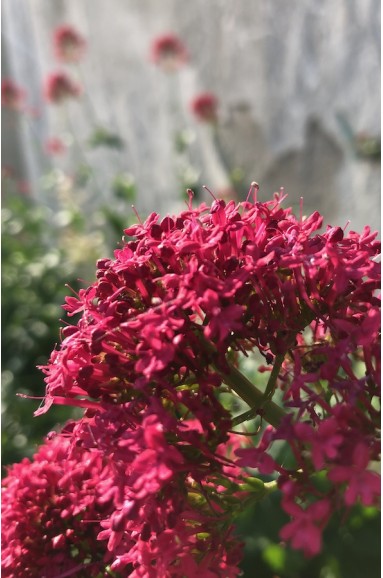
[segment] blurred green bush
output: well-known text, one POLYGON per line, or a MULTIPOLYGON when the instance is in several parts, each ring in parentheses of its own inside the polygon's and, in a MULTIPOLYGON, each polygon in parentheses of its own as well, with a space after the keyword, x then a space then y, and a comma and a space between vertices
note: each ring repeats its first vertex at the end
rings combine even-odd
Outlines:
POLYGON ((74 265, 68 258, 66 251, 54 242, 59 232, 50 210, 24 197, 8 194, 3 201, 2 212, 2 407, 2 448, 3 464, 18 461, 23 457, 31 455, 42 438, 59 422, 63 422, 72 415, 72 410, 62 407, 55 407, 43 416, 33 419, 33 412, 39 405, 39 401, 17 397, 17 393, 33 396, 43 396, 45 389, 42 372, 35 365, 46 363, 50 352, 59 340, 59 327, 58 320, 61 315, 61 305, 68 290, 64 283, 69 283, 74 290, 78 286, 74 265))

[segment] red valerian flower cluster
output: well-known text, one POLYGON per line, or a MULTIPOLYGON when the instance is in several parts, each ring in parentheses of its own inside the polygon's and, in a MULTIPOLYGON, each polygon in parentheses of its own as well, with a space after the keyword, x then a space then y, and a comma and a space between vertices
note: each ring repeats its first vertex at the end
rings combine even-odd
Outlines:
MULTIPOLYGON (((307 217, 296 217, 281 205, 284 197, 276 194, 272 201, 258 203, 253 183, 254 200, 238 203, 215 200, 211 206, 189 207, 178 216, 161 218, 153 212, 146 221, 125 229, 126 239, 113 258, 98 261, 96 283, 68 298, 64 307, 69 316, 81 315, 77 324, 64 326, 62 343, 44 368, 47 386, 45 403, 36 413, 46 412, 52 403, 86 407, 85 416, 67 432, 71 440, 68 461, 80 452, 98 454, 105 467, 96 488, 108 504, 103 517, 94 516, 100 528, 96 538, 112 571, 133 577, 229 577, 239 575, 240 546, 232 534, 233 517, 244 508, 244 499, 260 499, 269 489, 278 487, 282 493, 282 506, 292 519, 281 531, 281 538, 310 556, 321 551, 321 536, 332 512, 360 501, 367 506, 377 504, 380 481, 373 464, 379 457, 378 429, 380 300, 376 297, 381 277, 377 256, 381 246, 367 226, 360 235, 352 231, 348 235, 339 227, 329 227, 321 234, 322 217, 316 212, 307 217), (237 369, 241 358, 255 351, 265 360, 258 370, 271 374, 263 393, 237 369), (259 430, 256 444, 233 443, 233 427, 254 416, 271 425, 259 430), (234 418, 222 405, 220 392, 230 389, 252 407, 246 415, 234 418), (296 460, 294 466, 276 462, 272 447, 283 440, 296 460), (270 487, 252 476, 256 472, 277 477, 270 487)), ((10 542, 7 560, 18 559, 18 551, 10 542)))
POLYGON ((86 45, 84 38, 70 25, 60 25, 54 32, 53 41, 56 58, 60 61, 66 63, 74 63, 79 61, 82 57, 84 53, 86 45))
POLYGON ((151 59, 156 65, 160 66, 165 70, 170 72, 176 70, 188 60, 188 54, 186 48, 183 43, 182 40, 172 33, 168 33, 157 37, 153 42, 151 48, 151 59))
POLYGON ((57 105, 69 99, 76 98, 81 94, 81 87, 74 81, 71 78, 66 72, 56 72, 48 75, 45 82, 45 97, 47 101, 57 105))
POLYGON ((218 99, 213 93, 209 92, 205 92, 196 96, 192 101, 190 106, 193 113, 199 121, 206 122, 214 123, 217 121, 218 113, 218 99))

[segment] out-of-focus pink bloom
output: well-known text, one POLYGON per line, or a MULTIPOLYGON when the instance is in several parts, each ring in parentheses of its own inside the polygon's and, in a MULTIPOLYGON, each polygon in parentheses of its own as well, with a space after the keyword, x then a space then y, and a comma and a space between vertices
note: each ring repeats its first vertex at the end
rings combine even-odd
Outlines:
POLYGON ((177 69, 187 61, 188 57, 187 51, 183 43, 176 35, 169 33, 158 37, 153 42, 151 48, 151 58, 154 63, 171 72, 177 69))
POLYGON ((321 551, 322 537, 322 532, 321 527, 326 523, 330 513, 330 502, 326 500, 321 500, 310 505, 304 510, 294 503, 285 501, 284 505, 284 509, 293 516, 293 520, 283 527, 280 533, 280 537, 284 540, 290 541, 293 548, 303 550, 304 554, 308 557, 317 555, 321 551))
POLYGON ((66 146, 65 145, 61 139, 57 137, 52 137, 47 140, 44 147, 45 151, 48 155, 54 156, 63 154, 66 150, 66 146))
POLYGON ((376 473, 367 469, 370 459, 370 452, 368 446, 361 442, 355 448, 353 454, 353 464, 348 466, 342 465, 338 465, 331 470, 328 476, 330 480, 338 484, 346 483, 347 485, 345 492, 345 503, 350 506, 354 504, 359 498, 364 505, 368 506, 372 505, 376 502, 381 490, 380 483, 381 483, 380 476, 376 473))
POLYGON ((242 467, 246 467, 257 468, 261 474, 270 474, 281 469, 272 457, 268 454, 266 452, 272 441, 272 430, 271 426, 268 426, 263 433, 261 440, 257 447, 244 448, 240 448, 235 451, 235 453, 239 458, 236 463, 237 466, 242 467))
POLYGON ((9 165, 5 165, 1 167, 1 178, 4 179, 10 179, 14 178, 15 175, 13 167, 9 165))
POLYGON ((31 192, 31 186, 29 182, 25 180, 19 180, 17 184, 18 185, 18 189, 21 194, 24 195, 28 196, 31 192))
POLYGON ((312 448, 311 450, 313 463, 316 469, 319 470, 323 467, 326 461, 335 459, 338 453, 338 448, 343 441, 343 437, 339 430, 339 424, 335 418, 330 418, 321 422, 317 430, 313 429, 308 423, 299 423, 295 424, 294 432, 300 441, 308 442, 312 448))
POLYGON ((48 101, 55 104, 60 104, 66 100, 73 98, 77 98, 81 92, 80 86, 76 83, 64 72, 55 72, 48 75, 45 85, 45 96, 48 101))
POLYGON ((3 79, 1 85, 1 100, 2 106, 13 110, 18 111, 22 110, 24 104, 25 98, 25 91, 10 79, 3 79))
POLYGON ((191 105, 191 110, 198 120, 205 122, 213 123, 217 121, 218 107, 218 99, 213 93, 209 92, 205 92, 198 95, 192 100, 191 105))
POLYGON ((84 53, 86 45, 84 38, 70 25, 62 25, 55 30, 53 39, 56 58, 60 61, 66 63, 72 63, 77 62, 80 60, 84 53))

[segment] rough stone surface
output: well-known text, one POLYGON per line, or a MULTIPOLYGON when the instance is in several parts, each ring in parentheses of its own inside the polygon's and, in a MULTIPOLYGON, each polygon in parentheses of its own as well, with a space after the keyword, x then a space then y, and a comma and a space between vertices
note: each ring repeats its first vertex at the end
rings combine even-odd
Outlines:
MULTIPOLYGON (((51 33, 56 26, 65 22, 73 24, 87 37, 89 45, 82 67, 83 78, 100 123, 120 133, 127 144, 123 154, 98 150, 87 154, 87 162, 96 163, 98 183, 94 183, 94 195, 106 195, 107 184, 116 169, 128 171, 136 180, 139 192, 138 205, 143 213, 149 210, 170 211, 180 196, 181 183, 176 173, 186 161, 199 171, 198 183, 205 183, 213 190, 225 188, 233 171, 241 175, 240 196, 252 180, 259 181, 263 200, 282 185, 295 206, 303 195, 305 211, 318 208, 332 224, 344 225, 349 218, 352 228, 359 229, 366 223, 379 227, 380 181, 380 164, 370 157, 357 154, 354 136, 363 134, 369 137, 380 137, 379 61, 380 49, 380 3, 376 0, 282 0, 258 1, 196 0, 186 3, 181 0, 54 0, 3 0, 3 28, 8 69, 30 92, 34 105, 42 109, 42 114, 34 123, 35 132, 40 140, 64 130, 63 120, 58 109, 42 107, 40 85, 46 73, 57 68, 51 48, 51 33), (167 75, 149 61, 149 48, 153 37, 171 30, 184 39, 190 54, 190 63, 175 75, 167 75), (190 99, 201 90, 212 90, 220 100, 220 123, 216 134, 193 119, 189 109, 190 99), (174 133, 185 128, 194 138, 187 150, 187 158, 178 158, 174 151, 174 133)), ((46 201, 36 179, 45 162, 33 147, 31 138, 24 134, 23 144, 30 149, 19 162, 38 194, 46 201)), ((68 116, 79 138, 85 138, 93 121, 89 117, 89 104, 85 97, 68 106, 68 116)))

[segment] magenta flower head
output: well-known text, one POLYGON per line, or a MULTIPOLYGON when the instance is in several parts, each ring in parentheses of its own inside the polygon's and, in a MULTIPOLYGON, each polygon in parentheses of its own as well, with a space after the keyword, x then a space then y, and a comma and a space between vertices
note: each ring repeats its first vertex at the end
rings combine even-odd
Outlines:
MULTIPOLYGON (((64 308, 69 316, 79 316, 77 323, 63 328, 61 345, 53 351, 47 365, 43 367, 47 387, 44 405, 35 414, 45 413, 53 403, 85 407, 84 417, 68 431, 72 449, 67 458, 87 462, 87 454, 98 456, 100 473, 91 473, 98 486, 90 492, 92 515, 101 528, 97 536, 111 569, 133 578, 161 576, 165 578, 237 577, 240 546, 233 536, 232 516, 241 511, 247 492, 267 493, 263 483, 249 476, 247 467, 276 478, 271 485, 282 492, 281 506, 292 519, 281 531, 281 537, 310 556, 320 553, 322 533, 333 510, 345 510, 358 501, 374 507, 379 499, 379 479, 370 464, 379 459, 379 412, 375 401, 379 397, 380 355, 379 242, 367 226, 361 234, 332 226, 320 232, 324 218, 316 211, 305 218, 282 206, 286 196, 276 193, 271 201, 257 201, 258 184, 252 183, 248 199, 239 203, 215 199, 211 206, 192 207, 192 192, 186 211, 162 218, 154 212, 146 220, 125 229, 125 238, 113 257, 97 261, 96 282, 67 299, 64 308), (268 423, 251 448, 232 443, 233 428, 250 417, 233 418, 222 402, 222 394, 232 391, 251 407, 250 415, 268 423), (262 360, 258 370, 270 374, 263 392, 241 372, 241 361, 255 351, 262 360), (288 469, 274 450, 283 441, 290 449, 293 462, 288 469), (100 491, 109 509, 99 517, 100 491), (325 473, 328 483, 318 488, 317 478, 325 473), (276 389, 281 403, 272 401, 276 389)), ((74 491, 74 501, 82 503, 83 497, 74 491)))
POLYGON ((175 71, 184 64, 188 59, 188 54, 186 48, 181 40, 176 35, 169 33, 170 34, 165 34, 158 37, 153 41, 151 48, 151 58, 154 63, 169 72, 175 71))
POLYGON ((52 578, 74 576, 78 578, 108 576, 139 578, 143 576, 170 578, 211 578, 219 568, 223 576, 234 578, 239 574, 238 564, 241 557, 241 545, 234 537, 225 512, 225 499, 234 508, 236 494, 222 486, 217 494, 216 483, 220 480, 229 480, 232 488, 238 488, 238 473, 230 460, 221 456, 231 452, 230 443, 218 444, 216 457, 212 453, 213 446, 204 439, 199 422, 185 420, 178 449, 174 444, 155 413, 142 418, 126 407, 114 407, 66 426, 63 431, 42 445, 31 461, 27 459, 10 467, 3 482, 2 509, 2 576, 9 578, 33 578, 37 576, 52 578), (213 502, 209 504, 209 493, 213 502))
POLYGON ((199 121, 210 123, 216 123, 218 116, 218 99, 213 93, 209 92, 205 92, 196 96, 191 102, 190 107, 192 112, 199 121))
POLYGON ((48 75, 45 84, 44 93, 47 101, 53 104, 60 104, 65 101, 73 98, 77 98, 81 93, 81 89, 79 85, 73 81, 67 73, 63 72, 56 72, 48 75))
POLYGON ((86 43, 83 37, 70 25, 61 25, 54 32, 53 41, 55 54, 58 61, 65 63, 71 63, 78 62, 82 57, 85 51, 86 43))
POLYGON ((18 111, 22 110, 24 104, 25 98, 25 91, 10 79, 3 79, 1 85, 1 100, 2 106, 13 110, 18 111))
POLYGON ((112 510, 102 497, 102 478, 107 475, 108 469, 99 452, 73 448, 69 435, 58 435, 39 448, 32 461, 25 458, 21 463, 11 466, 2 482, 2 576, 11 578, 34 578, 38 576, 55 577, 59 576, 94 577, 102 575, 100 571, 105 569, 107 565, 103 560, 105 553, 98 548, 97 536, 101 529, 100 522, 112 510))

